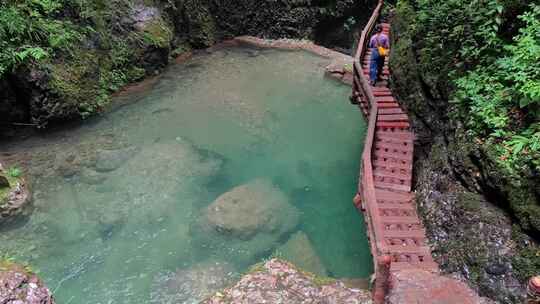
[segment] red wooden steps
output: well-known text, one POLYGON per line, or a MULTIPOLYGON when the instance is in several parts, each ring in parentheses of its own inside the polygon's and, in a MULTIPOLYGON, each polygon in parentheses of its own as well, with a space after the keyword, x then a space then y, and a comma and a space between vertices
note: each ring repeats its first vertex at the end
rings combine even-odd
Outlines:
MULTIPOLYGON (((413 165, 414 142, 415 138, 407 113, 403 110, 388 87, 388 82, 391 72, 388 66, 388 58, 386 58, 380 81, 371 89, 378 107, 375 136, 372 147, 372 165, 373 181, 375 186, 376 210, 379 226, 369 228, 369 238, 373 240, 373 231, 379 231, 383 237, 375 246, 382 246, 380 252, 388 253, 392 258, 391 271, 399 271, 405 269, 424 269, 435 272, 438 268, 431 255, 430 250, 426 243, 426 232, 416 211, 414 196, 411 192, 413 165)), ((361 61, 363 74, 369 78, 370 59, 372 50, 368 49, 361 61)), ((383 23, 383 32, 388 35, 390 31, 390 24, 383 23)), ((365 103, 363 110, 368 109, 365 103)))

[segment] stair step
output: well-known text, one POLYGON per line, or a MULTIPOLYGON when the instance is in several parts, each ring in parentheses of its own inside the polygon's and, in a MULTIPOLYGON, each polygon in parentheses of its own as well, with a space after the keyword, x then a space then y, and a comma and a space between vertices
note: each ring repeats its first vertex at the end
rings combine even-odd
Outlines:
POLYGON ((375 176, 388 178, 392 178, 401 180, 410 181, 412 178, 411 174, 404 174, 400 172, 396 172, 398 171, 397 169, 395 173, 387 169, 381 169, 379 168, 374 170, 373 175, 375 176))
POLYGON ((409 191, 411 190, 411 186, 409 185, 404 185, 393 183, 383 182, 379 181, 375 181, 375 187, 381 189, 393 190, 402 191, 409 191))
POLYGON ((375 140, 376 144, 381 144, 395 145, 403 147, 409 147, 413 148, 414 144, 413 140, 396 137, 385 136, 381 137, 377 134, 375 140))
POLYGON ((398 114, 405 114, 401 108, 384 108, 379 110, 379 114, 383 115, 398 114))
POLYGON ((408 162, 408 163, 412 163, 413 158, 412 153, 401 153, 387 152, 383 150, 375 150, 374 153, 374 159, 377 160, 386 160, 390 159, 408 162))
POLYGON ((379 111, 378 121, 383 122, 399 121, 402 122, 408 122, 408 116, 405 114, 381 114, 379 111))
POLYGON ((395 238, 399 239, 401 238, 405 239, 409 238, 414 239, 425 239, 426 237, 425 233, 425 229, 421 229, 419 230, 385 230, 384 229, 383 234, 385 238, 395 238))
POLYGON ((379 109, 388 108, 395 108, 400 109, 400 108, 399 104, 395 103, 377 103, 379 109))
POLYGON ((386 152, 392 152, 397 153, 402 152, 413 153, 414 149, 413 145, 412 145, 408 142, 405 141, 387 142, 377 140, 375 143, 375 147, 382 150, 386 152))
POLYGON ((398 192, 382 190, 376 190, 376 194, 377 200, 394 201, 401 201, 412 202, 413 198, 415 197, 413 193, 402 192, 398 192))
POLYGON ((410 269, 422 269, 428 271, 438 271, 438 264, 434 262, 430 261, 432 262, 416 262, 412 263, 408 262, 395 262, 391 263, 391 269, 390 267, 391 272, 395 272, 410 269))
POLYGON ((392 96, 380 96, 375 98, 375 100, 378 102, 382 102, 397 103, 397 100, 392 96))
POLYGON ((376 138, 387 139, 400 139, 412 141, 416 138, 415 137, 413 133, 409 131, 403 132, 390 131, 386 131, 378 130, 376 133, 376 138))
POLYGON ((405 128, 409 128, 410 126, 409 122, 391 122, 381 121, 377 121, 376 126, 379 127, 390 127, 405 128))
POLYGON ((412 163, 405 161, 385 161, 381 160, 373 160, 372 162, 374 167, 379 168, 379 167, 384 168, 390 168, 403 169, 407 170, 412 171, 412 163))
POLYGON ((390 246, 386 246, 386 248, 390 253, 399 254, 411 254, 426 255, 430 255, 430 248, 427 246, 414 246, 406 245, 408 246, 398 245, 388 245, 390 246))

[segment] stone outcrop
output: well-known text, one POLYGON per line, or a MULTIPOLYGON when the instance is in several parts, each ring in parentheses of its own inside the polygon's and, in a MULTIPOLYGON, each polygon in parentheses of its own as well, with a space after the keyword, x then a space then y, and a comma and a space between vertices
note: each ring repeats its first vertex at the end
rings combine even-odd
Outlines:
POLYGON ((356 304, 371 304, 372 302, 369 291, 349 288, 342 282, 329 279, 319 278, 303 272, 286 262, 276 259, 272 259, 264 264, 254 267, 251 272, 242 277, 238 283, 231 287, 216 293, 211 297, 203 302, 205 304, 224 304, 232 303, 241 304, 264 303, 323 303, 356 304))
POLYGON ((7 223, 19 216, 28 214, 31 210, 30 205, 32 197, 28 184, 22 177, 12 178, 11 183, 7 176, 8 172, 4 172, 2 165, 0 163, 0 178, 3 178, 5 182, 4 186, 0 186, 0 211, 0 225, 7 223))
POLYGON ((51 292, 35 274, 27 271, 24 267, 5 261, 0 261, 0 303, 11 304, 54 304, 55 302, 51 292))
MULTIPOLYGON (((503 170, 498 169, 485 144, 470 138, 461 122, 451 116, 453 105, 449 101, 453 89, 449 81, 448 73, 441 66, 436 69, 431 69, 434 59, 419 52, 426 42, 425 37, 416 37, 415 9, 406 3, 398 8, 396 16, 392 22, 392 50, 390 61, 392 90, 409 115, 417 139, 415 143, 415 180, 416 198, 433 250, 434 257, 444 272, 463 278, 482 295, 504 303, 513 303, 522 301, 525 291, 525 282, 538 268, 538 247, 533 240, 519 229, 518 224, 533 230, 539 216, 532 217, 526 212, 516 212, 512 206, 538 206, 538 188, 530 187, 539 183, 527 177, 504 176, 503 170)), ((538 230, 532 234, 538 236, 538 230)))
POLYGON ((46 64, 36 62, 21 67, 0 77, 0 116, 5 123, 31 123, 43 127, 51 123, 83 117, 101 111, 108 100, 107 95, 129 82, 137 81, 146 75, 154 75, 167 65, 170 57, 186 53, 193 49, 206 48, 226 39, 242 35, 254 35, 267 38, 303 38, 316 39, 320 36, 325 42, 325 32, 339 29, 346 41, 342 46, 349 46, 354 22, 366 20, 366 14, 376 1, 372 0, 356 1, 348 0, 298 1, 294 0, 272 1, 244 0, 239 1, 177 0, 161 1, 152 0, 148 1, 106 1, 95 10, 83 11, 76 5, 64 5, 55 14, 56 18, 69 21, 84 28, 91 27, 91 34, 82 34, 83 40, 66 51, 51 55, 52 60, 46 64))

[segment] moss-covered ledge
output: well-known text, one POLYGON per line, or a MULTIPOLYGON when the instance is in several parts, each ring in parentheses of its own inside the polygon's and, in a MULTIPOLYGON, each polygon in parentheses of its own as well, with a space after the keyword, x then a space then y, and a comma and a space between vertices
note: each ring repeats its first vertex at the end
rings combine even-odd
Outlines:
POLYGON ((4 224, 17 216, 25 214, 28 210, 28 207, 31 201, 31 193, 28 185, 24 178, 23 178, 21 169, 14 166, 7 169, 5 169, 0 162, 0 225, 4 224))
POLYGON ((30 267, 19 264, 6 257, 0 256, 0 303, 36 304, 54 304, 55 302, 51 292, 43 283, 33 271, 30 267))

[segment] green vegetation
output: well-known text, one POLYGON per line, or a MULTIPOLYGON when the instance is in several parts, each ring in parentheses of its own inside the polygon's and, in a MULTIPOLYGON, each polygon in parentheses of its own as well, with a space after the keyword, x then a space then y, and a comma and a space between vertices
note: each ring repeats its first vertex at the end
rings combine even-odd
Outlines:
MULTIPOLYGON (((515 221, 513 240, 512 272, 523 282, 532 275, 540 272, 540 255, 538 247, 529 237, 538 237, 540 230, 540 206, 538 200, 540 173, 540 4, 536 1, 512 0, 398 0, 393 28, 398 34, 393 37, 394 41, 391 65, 394 72, 394 90, 415 116, 436 136, 440 136, 425 152, 431 159, 427 162, 434 163, 439 159, 449 163, 440 167, 455 170, 451 173, 471 191, 482 190, 488 199, 497 204, 515 221), (445 149, 440 150, 439 144, 444 145, 445 149)), ((509 294, 505 290, 494 292, 485 276, 485 267, 492 262, 484 257, 495 255, 476 237, 464 235, 451 238, 437 246, 441 255, 449 256, 446 269, 454 271, 466 265, 470 281, 483 293, 505 297, 509 294)), ((456 209, 480 218, 484 221, 496 225, 503 215, 491 212, 470 193, 457 196, 456 209)), ((466 225, 468 221, 455 219, 456 223, 466 225)))
MULTIPOLYGON (((460 153, 476 153, 481 149, 481 161, 493 164, 487 173, 508 196, 509 208, 518 218, 523 229, 540 232, 540 207, 532 193, 540 172, 540 64, 540 4, 521 0, 451 0, 447 1, 425 0, 399 0, 396 11, 402 20, 400 25, 405 28, 395 49, 402 59, 397 58, 397 65, 404 66, 403 60, 416 60, 416 74, 420 75, 425 86, 417 91, 427 89, 426 95, 436 103, 442 104, 450 102, 446 116, 454 126, 463 129, 460 133, 460 153)), ((423 106, 415 103, 415 107, 423 106)))
POLYGON ((10 185, 10 187, 0 188, 0 206, 6 203, 7 203, 7 198, 9 194, 13 189, 13 187, 17 185, 21 180, 22 176, 22 170, 17 167, 10 167, 7 171, 6 173, 6 177, 10 185))
POLYGON ((9 73, 20 73, 20 68, 42 71, 46 75, 51 96, 59 102, 51 111, 61 112, 51 114, 58 117, 78 115, 84 117, 100 111, 108 104, 110 94, 128 83, 141 79, 147 73, 140 60, 148 49, 169 49, 173 36, 172 27, 161 16, 157 16, 142 27, 134 29, 127 28, 118 21, 120 17, 133 15, 135 2, 128 0, 98 1, 85 0, 9 0, 0 2, 0 78, 9 73))

